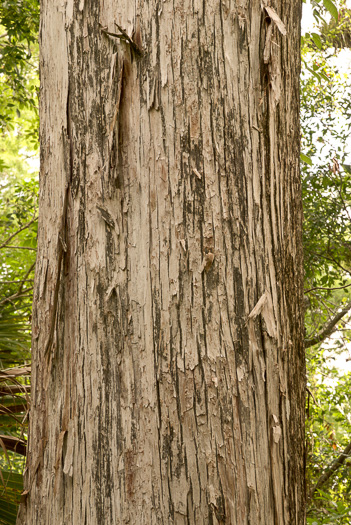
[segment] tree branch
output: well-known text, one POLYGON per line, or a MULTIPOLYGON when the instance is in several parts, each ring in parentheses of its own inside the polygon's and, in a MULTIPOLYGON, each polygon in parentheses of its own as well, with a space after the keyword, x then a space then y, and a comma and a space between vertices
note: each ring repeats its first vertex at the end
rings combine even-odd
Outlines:
POLYGON ((314 402, 318 407, 319 405, 317 401, 316 401, 315 397, 312 392, 307 386, 306 389, 306 390, 308 393, 312 398, 314 402))
POLYGON ((4 379, 13 378, 21 376, 26 376, 31 375, 31 365, 26 364, 22 366, 18 367, 4 369, 0 370, 0 379, 4 379))
POLYGON ((30 296, 24 295, 28 292, 33 290, 33 287, 29 287, 31 288, 26 288, 25 290, 21 290, 21 289, 14 294, 1 300, 0 302, 0 306, 6 303, 6 302, 10 302, 14 300, 14 299, 28 297, 30 296))
POLYGON ((37 217, 34 217, 33 219, 20 228, 9 237, 0 245, 0 249, 6 247, 8 244, 14 237, 27 228, 34 222, 37 220, 37 217))
POLYGON ((26 393, 26 394, 31 392, 31 385, 27 385, 17 384, 10 385, 4 384, 5 385, 0 384, 0 397, 26 393))
POLYGON ((24 289, 25 282, 32 281, 27 279, 30 274, 34 268, 35 266, 35 261, 30 267, 24 276, 24 278, 22 281, 18 281, 21 283, 17 292, 14 294, 1 300, 0 302, 0 306, 6 302, 10 302, 15 299, 20 297, 23 298, 27 292, 32 290, 34 288, 32 287, 31 287, 24 289))
POLYGON ((305 339, 305 348, 308 348, 323 341, 332 334, 336 330, 336 326, 339 321, 348 313, 351 308, 351 300, 341 311, 332 318, 326 326, 319 334, 314 337, 310 339, 305 339))
POLYGON ((335 290, 344 289, 351 286, 351 283, 348 284, 340 287, 325 288, 327 287, 314 287, 304 291, 305 295, 307 293, 309 293, 315 290, 324 290, 331 291, 335 290))
POLYGON ((4 435, 0 435, 0 442, 2 446, 4 446, 6 450, 10 450, 19 454, 26 456, 26 442, 18 438, 12 436, 4 435))
POLYGON ((32 271, 35 267, 36 262, 34 262, 27 271, 25 275, 24 274, 24 279, 23 279, 21 284, 19 288, 19 291, 22 291, 24 286, 24 284, 27 280, 28 277, 32 271))
POLYGON ((331 257, 327 257, 327 256, 317 252, 309 250, 309 253, 313 255, 316 255, 328 261, 334 262, 333 263, 344 271, 349 275, 350 275, 350 271, 333 258, 331 257))
POLYGON ((21 399, 23 400, 20 404, 8 405, 7 406, 0 404, 0 416, 18 414, 20 414, 24 412, 27 412, 28 408, 28 407, 25 401, 25 398, 18 398, 16 399, 21 399))
POLYGON ((0 285, 7 284, 16 284, 26 282, 32 282, 35 280, 33 279, 26 279, 22 280, 6 281, 0 281, 0 285))
POLYGON ((341 454, 329 465, 324 473, 320 477, 317 482, 311 490, 310 493, 309 498, 312 499, 316 491, 324 485, 328 480, 336 471, 338 469, 343 465, 347 457, 349 457, 351 450, 351 441, 341 454))
POLYGON ((28 247, 16 246, 6 245, 6 248, 9 249, 18 249, 27 250, 36 251, 36 248, 28 247))
POLYGON ((19 279, 16 281, 0 281, 0 284, 17 284, 27 282, 31 282, 31 283, 35 280, 33 279, 19 279))

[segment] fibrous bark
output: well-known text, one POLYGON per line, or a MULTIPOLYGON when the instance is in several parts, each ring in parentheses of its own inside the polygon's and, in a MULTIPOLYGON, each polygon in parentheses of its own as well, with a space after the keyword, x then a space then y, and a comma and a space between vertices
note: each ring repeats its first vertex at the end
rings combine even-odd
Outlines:
POLYGON ((304 520, 304 379, 301 223, 302 219, 299 170, 299 77, 300 1, 285 0, 266 7, 257 0, 95 1, 43 0, 41 19, 41 165, 39 239, 33 323, 32 403, 26 493, 19 519, 21 525, 96 524, 302 524, 304 520), (136 47, 123 37, 122 29, 131 37, 136 47))

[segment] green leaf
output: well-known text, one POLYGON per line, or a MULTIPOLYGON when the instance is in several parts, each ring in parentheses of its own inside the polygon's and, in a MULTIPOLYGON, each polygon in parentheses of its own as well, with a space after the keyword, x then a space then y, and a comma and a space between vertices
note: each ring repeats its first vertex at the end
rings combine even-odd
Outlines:
POLYGON ((311 36, 315 45, 316 45, 319 50, 323 49, 322 48, 322 42, 320 36, 316 33, 312 32, 314 33, 311 33, 311 36))
POLYGON ((305 163, 311 166, 313 165, 311 158, 306 155, 302 153, 300 153, 300 160, 305 163))
MULTIPOLYGON (((15 472, 7 471, 2 471, 2 474, 1 481, 3 480, 7 489, 15 489, 18 493, 19 494, 22 492, 23 488, 23 475, 15 472)), ((0 486, 2 490, 4 488, 0 481, 0 486)))
POLYGON ((15 525, 16 523, 19 502, 21 493, 23 489, 23 475, 13 472, 9 472, 2 470, 0 480, 0 525, 15 525))
POLYGON ((348 173, 351 174, 351 165, 346 164, 342 164, 343 169, 348 173))
POLYGON ((337 23, 338 21, 338 11, 334 3, 330 0, 323 0, 324 7, 325 7, 334 18, 336 21, 337 23))
POLYGON ((307 66, 306 65, 306 69, 316 78, 317 78, 318 82, 321 83, 321 76, 317 73, 311 68, 307 66))

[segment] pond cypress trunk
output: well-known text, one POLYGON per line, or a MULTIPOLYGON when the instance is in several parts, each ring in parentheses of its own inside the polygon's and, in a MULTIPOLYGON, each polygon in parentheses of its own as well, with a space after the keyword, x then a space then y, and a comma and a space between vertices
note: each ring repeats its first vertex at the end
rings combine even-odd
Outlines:
POLYGON ((271 5, 255 0, 139 0, 132 2, 125 0, 43 0, 41 10, 41 137, 40 212, 33 324, 32 404, 25 489, 18 525, 150 525, 155 524, 300 525, 304 523, 304 408, 305 374, 303 336, 302 210, 299 170, 300 1, 282 0, 271 5))

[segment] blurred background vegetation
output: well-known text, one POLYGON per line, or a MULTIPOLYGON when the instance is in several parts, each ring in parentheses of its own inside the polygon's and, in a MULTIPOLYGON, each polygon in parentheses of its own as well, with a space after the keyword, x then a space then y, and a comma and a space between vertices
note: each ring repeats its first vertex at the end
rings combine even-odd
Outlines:
MULTIPOLYGON (((351 12, 346 1, 312 0, 308 3, 309 24, 302 38, 301 111, 301 164, 304 210, 306 341, 308 384, 306 395, 306 460, 308 507, 308 523, 313 525, 330 524, 351 524, 351 334, 349 322, 351 306, 351 143, 350 135, 351 119, 351 12)), ((21 497, 30 401, 30 330, 38 213, 38 54, 39 2, 35 0, 0 0, 0 87, 2 94, 0 101, 0 525, 15 523, 18 503, 21 497)))
POLYGON ((315 525, 326 524, 351 524, 351 348, 350 341, 351 277, 351 78, 351 11, 345 2, 335 4, 327 0, 310 2, 310 11, 315 23, 312 30, 304 34, 302 41, 301 108, 301 166, 304 210, 305 297, 306 313, 305 317, 307 366, 306 419, 306 461, 308 506, 307 523, 315 525))
POLYGON ((28 417, 30 402, 30 326, 33 282, 36 252, 38 176, 38 54, 39 2, 35 0, 0 0, 0 7, 0 169, 0 524, 15 523, 18 504, 22 490, 22 475, 25 461, 28 417))

